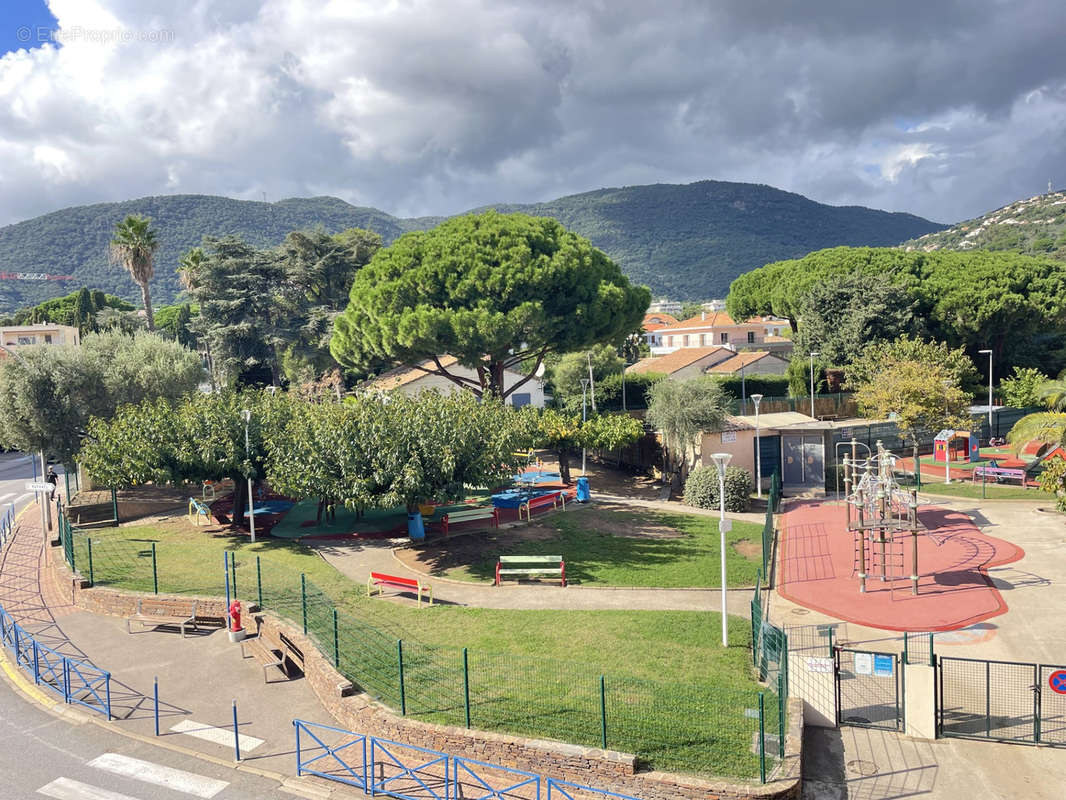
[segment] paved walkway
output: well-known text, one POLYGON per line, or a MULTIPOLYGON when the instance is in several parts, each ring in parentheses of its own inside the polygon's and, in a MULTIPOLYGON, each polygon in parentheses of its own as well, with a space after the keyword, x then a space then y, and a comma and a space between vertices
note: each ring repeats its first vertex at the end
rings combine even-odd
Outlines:
MULTIPOLYGON (((590 610, 674 610, 718 611, 721 604, 720 589, 622 588, 576 586, 561 587, 547 579, 536 585, 509 584, 498 587, 481 583, 458 581, 427 575, 409 568, 393 555, 392 549, 408 542, 407 538, 384 540, 360 540, 304 541, 342 574, 359 584, 365 584, 372 571, 425 579, 432 585, 435 602, 463 606, 499 609, 590 610)), ((717 516, 717 512, 700 509, 678 508, 676 503, 632 499, 602 494, 596 496, 596 504, 601 507, 638 506, 656 510, 689 512, 717 516)), ((740 616, 749 614, 752 588, 727 590, 727 613, 740 616)), ((730 518, 762 523, 765 513, 752 512, 744 514, 726 514, 730 518)), ((397 601, 414 604, 415 600, 404 595, 397 601)), ((513 523, 504 527, 512 527, 525 523, 513 523)))

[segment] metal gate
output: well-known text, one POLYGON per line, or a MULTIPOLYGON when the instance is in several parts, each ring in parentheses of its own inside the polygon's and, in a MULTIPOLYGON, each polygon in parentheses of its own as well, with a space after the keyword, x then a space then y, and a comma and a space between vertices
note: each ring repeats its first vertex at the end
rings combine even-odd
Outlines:
POLYGON ((947 657, 940 657, 939 663, 937 715, 938 735, 948 737, 982 738, 992 740, 1035 744, 1066 745, 1066 667, 1022 662, 1009 662, 947 657))
POLYGON ((834 649, 834 665, 837 717, 837 724, 895 730, 899 730, 901 726, 900 679, 899 659, 897 654, 839 648, 834 649))

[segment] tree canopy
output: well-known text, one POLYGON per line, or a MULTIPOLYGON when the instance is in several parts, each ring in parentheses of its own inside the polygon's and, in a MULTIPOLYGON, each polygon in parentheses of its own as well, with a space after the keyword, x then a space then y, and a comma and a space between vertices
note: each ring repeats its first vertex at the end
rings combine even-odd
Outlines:
POLYGON ((656 383, 650 388, 647 421, 659 430, 675 465, 684 473, 694 462, 700 446, 701 434, 705 431, 720 430, 727 413, 728 400, 719 382, 712 377, 706 376, 679 381, 673 380, 663 380, 656 383))
POLYGON ((814 252, 800 259, 772 263, 737 278, 732 284, 726 307, 738 319, 769 312, 789 319, 795 331, 803 315, 803 301, 815 286, 835 277, 881 275, 908 292, 915 302, 913 313, 927 323, 931 337, 955 347, 963 346, 972 357, 981 349, 993 349, 995 368, 1005 375, 1017 359, 1028 356, 1041 335, 1066 327, 1066 269, 1060 261, 1005 252, 969 251, 908 252, 893 248, 860 248, 840 247, 814 252))
POLYGON ((406 234, 389 247, 379 251, 355 277, 347 310, 337 319, 331 349, 335 358, 345 366, 364 370, 377 365, 397 362, 415 366, 427 358, 437 362, 430 370, 472 390, 476 395, 493 394, 501 398, 521 387, 523 380, 505 388, 502 373, 527 361, 539 364, 549 352, 579 351, 601 342, 618 344, 639 323, 651 299, 647 288, 632 286, 616 264, 589 243, 551 219, 489 212, 450 219, 431 231, 406 234), (477 380, 448 372, 437 359, 446 353, 455 356, 460 364, 477 371, 477 380))
POLYGON ((156 231, 151 227, 151 220, 145 217, 131 214, 115 226, 114 235, 110 243, 110 256, 113 262, 124 267, 141 290, 148 331, 154 330, 154 318, 150 295, 150 282, 154 275, 154 261, 156 252, 160 246, 156 231))

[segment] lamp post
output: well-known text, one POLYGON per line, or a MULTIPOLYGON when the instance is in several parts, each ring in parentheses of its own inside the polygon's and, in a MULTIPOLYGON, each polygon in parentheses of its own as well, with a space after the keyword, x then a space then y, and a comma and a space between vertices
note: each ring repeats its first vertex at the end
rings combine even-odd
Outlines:
POLYGON ((756 476, 757 498, 761 500, 761 456, 760 437, 759 414, 760 403, 763 398, 763 394, 753 394, 751 398, 753 402, 755 410, 755 422, 756 426, 755 431, 756 465, 756 476))
MULTIPOLYGON (((41 514, 42 534, 47 536, 51 528, 51 512, 49 499, 41 499, 41 492, 35 492, 35 499, 40 506, 41 514)), ((0 348, 28 369, 30 365, 22 355, 11 349, 0 344, 0 348)), ((39 451, 39 457, 41 469, 41 475, 40 480, 44 481, 47 475, 47 460, 43 449, 39 451)), ((33 456, 31 454, 31 464, 33 460, 33 456)), ((36 474, 36 468, 34 465, 34 470, 36 474)))
MULTIPOLYGON (((250 472, 247 479, 248 485, 248 511, 250 530, 250 538, 253 544, 256 540, 255 526, 254 519, 254 506, 253 485, 250 472)), ((245 433, 246 455, 250 466, 251 460, 249 437, 249 427, 251 416, 251 409, 244 409, 242 413, 245 423, 245 433)))
POLYGON ((818 352, 810 352, 810 397, 811 417, 815 419, 815 400, 814 395, 815 391, 814 376, 814 358, 821 354, 818 352))
POLYGON ((721 586, 721 607, 722 641, 723 647, 728 647, 726 577, 726 541, 725 536, 727 529, 727 521, 725 517, 725 475, 726 467, 733 456, 728 453, 714 453, 712 456, 718 471, 719 480, 720 518, 719 522, 720 542, 721 586))
MULTIPOLYGON (((587 378, 580 379, 582 387, 582 421, 583 425, 587 420, 586 397, 586 391, 591 381, 587 378)), ((582 449, 582 476, 585 476, 586 472, 586 448, 583 442, 582 449)))
POLYGON ((989 362, 988 395, 988 408, 989 438, 991 439, 993 435, 993 415, 992 410, 993 406, 992 389, 993 382, 992 363, 993 351, 990 349, 983 349, 978 351, 981 354, 987 354, 989 362))

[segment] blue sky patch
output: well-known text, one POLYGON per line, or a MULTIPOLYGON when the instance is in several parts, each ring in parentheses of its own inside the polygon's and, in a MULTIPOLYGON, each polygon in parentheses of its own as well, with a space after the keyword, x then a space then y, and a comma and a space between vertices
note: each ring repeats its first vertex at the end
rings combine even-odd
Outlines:
POLYGON ((40 46, 52 40, 52 33, 58 25, 56 18, 52 15, 44 0, 4 0, 0 5, 0 55, 20 49, 28 49, 40 46))

